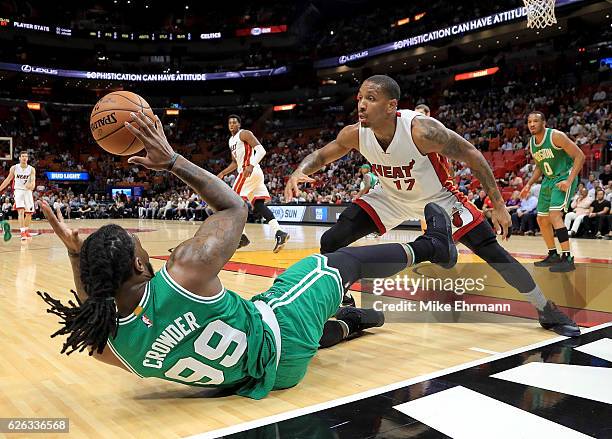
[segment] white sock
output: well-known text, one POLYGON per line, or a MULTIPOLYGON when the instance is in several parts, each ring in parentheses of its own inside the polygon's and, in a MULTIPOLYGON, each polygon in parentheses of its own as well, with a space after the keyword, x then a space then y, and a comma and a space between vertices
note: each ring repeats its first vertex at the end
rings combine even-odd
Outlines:
POLYGON ((243 230, 243 234, 246 235, 246 223, 243 230))
POLYGON ((20 229, 21 234, 22 233, 24 233, 27 229, 28 228, 22 227, 20 229))
POLYGON ((268 224, 272 229, 273 233, 276 234, 276 232, 280 230, 280 226, 277 219, 273 219, 269 221, 268 224))

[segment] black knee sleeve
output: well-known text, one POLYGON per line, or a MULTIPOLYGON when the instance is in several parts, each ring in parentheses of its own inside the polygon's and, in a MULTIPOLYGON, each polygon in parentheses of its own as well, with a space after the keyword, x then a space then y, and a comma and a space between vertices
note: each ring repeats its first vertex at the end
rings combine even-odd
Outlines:
POLYGON ((489 225, 485 223, 481 224, 465 235, 460 241, 473 251, 473 252, 484 260, 502 276, 506 282, 522 293, 526 293, 532 291, 536 286, 535 282, 526 268, 522 265, 499 244, 493 231, 489 225))
POLYGON ((270 209, 265 205, 264 200, 261 199, 257 200, 253 203, 253 210, 259 215, 265 219, 266 223, 274 219, 275 219, 274 215, 270 209))
POLYGON ((555 235, 557 236, 558 240, 560 243, 567 242, 569 239, 568 231, 566 227, 563 227, 558 229, 554 229, 555 235))
POLYGON ((340 216, 337 223, 329 229, 322 235, 320 245, 320 252, 323 254, 330 253, 348 245, 363 237, 378 230, 376 225, 368 214, 359 206, 355 204, 351 204, 340 216))

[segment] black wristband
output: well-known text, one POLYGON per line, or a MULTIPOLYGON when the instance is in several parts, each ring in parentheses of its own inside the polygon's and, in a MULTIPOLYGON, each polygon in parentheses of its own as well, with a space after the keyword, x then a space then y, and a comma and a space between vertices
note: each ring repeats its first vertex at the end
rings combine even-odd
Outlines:
POLYGON ((174 166, 176 161, 180 155, 180 154, 175 152, 172 158, 168 167, 168 171, 171 172, 174 166))
POLYGON ((76 253, 69 250, 67 252, 70 258, 71 257, 79 257, 80 255, 80 253, 76 253))

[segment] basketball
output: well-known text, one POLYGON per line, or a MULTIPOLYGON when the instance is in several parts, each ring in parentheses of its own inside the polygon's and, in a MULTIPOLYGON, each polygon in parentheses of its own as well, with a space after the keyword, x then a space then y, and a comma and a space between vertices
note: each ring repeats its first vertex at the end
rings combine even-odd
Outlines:
MULTIPOLYGON (((131 112, 143 111, 150 119, 154 120, 154 115, 149 104, 143 98, 136 94, 128 91, 119 91, 107 94, 97 102, 92 111, 90 118, 90 127, 92 135, 97 144, 108 152, 117 155, 132 155, 143 149, 143 143, 137 138, 124 126, 124 121, 132 122, 131 112)), ((133 126, 138 127, 137 123, 132 123, 133 126)))

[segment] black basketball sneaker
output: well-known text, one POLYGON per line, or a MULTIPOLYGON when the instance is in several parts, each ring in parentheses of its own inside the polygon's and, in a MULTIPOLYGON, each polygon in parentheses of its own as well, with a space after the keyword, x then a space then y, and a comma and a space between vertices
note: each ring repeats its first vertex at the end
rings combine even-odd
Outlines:
POLYGON ((337 311, 335 316, 337 320, 345 322, 349 329, 349 332, 347 338, 350 338, 361 332, 370 328, 383 326, 385 319, 383 312, 372 309, 366 309, 349 306, 341 308, 337 311))
POLYGON ((276 233, 275 237, 276 241, 275 246, 273 250, 274 253, 277 253, 282 250, 285 245, 289 239, 290 235, 282 230, 278 230, 276 233))
POLYGON ((560 262, 550 266, 549 271, 552 272, 570 272, 575 270, 574 257, 568 254, 563 254, 561 257, 560 262))
POLYGON ((558 309, 554 302, 548 300, 546 305, 542 311, 538 310, 539 322, 544 329, 551 330, 562 336, 573 337, 578 337, 580 334, 580 330, 577 324, 573 320, 558 309))
POLYGON ((250 240, 248 238, 246 234, 242 234, 239 242, 238 249, 249 245, 250 244, 250 240))
POLYGON ((556 252, 554 253, 550 253, 542 260, 535 262, 534 265, 536 267, 548 267, 552 266, 561 262, 561 258, 559 254, 556 252))
POLYGON ((435 263, 448 270, 457 264, 458 253, 452 235, 451 219, 445 210, 435 203, 428 203, 424 209, 424 213, 427 229, 424 234, 418 237, 415 241, 424 240, 428 240, 433 244, 435 251, 434 255, 431 259, 431 262, 435 263))

